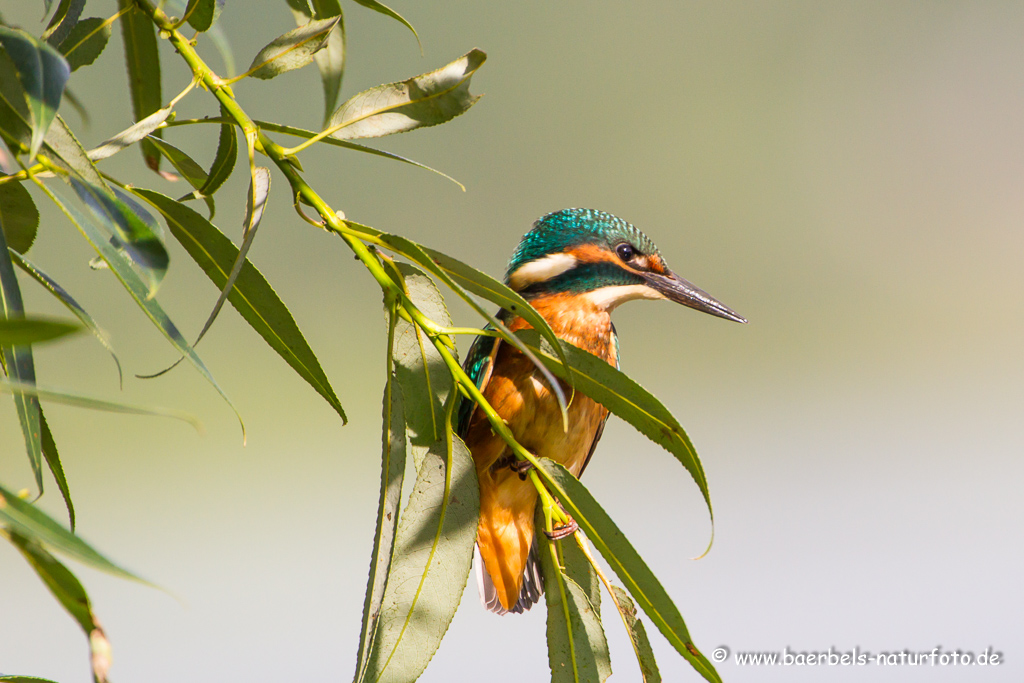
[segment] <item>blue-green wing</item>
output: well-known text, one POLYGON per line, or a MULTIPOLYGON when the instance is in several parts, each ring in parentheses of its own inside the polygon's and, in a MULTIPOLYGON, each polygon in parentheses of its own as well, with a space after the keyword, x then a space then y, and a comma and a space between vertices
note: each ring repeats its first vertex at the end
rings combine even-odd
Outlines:
MULTIPOLYGON (((463 368, 477 387, 482 390, 490 376, 494 360, 500 340, 493 337, 480 336, 475 339, 463 364, 463 368)), ((463 396, 458 407, 457 424, 457 434, 464 439, 468 430, 470 419, 477 403, 463 396)))

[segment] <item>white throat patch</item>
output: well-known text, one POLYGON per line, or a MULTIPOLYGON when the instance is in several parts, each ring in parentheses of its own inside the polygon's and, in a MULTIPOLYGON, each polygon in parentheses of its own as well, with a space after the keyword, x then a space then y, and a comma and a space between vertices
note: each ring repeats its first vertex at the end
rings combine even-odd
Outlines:
POLYGON ((645 284, 634 284, 632 285, 616 285, 599 288, 584 295, 594 306, 609 312, 624 302, 639 299, 665 299, 664 295, 645 284))
POLYGON ((577 259, 572 254, 556 253, 529 263, 525 264, 509 275, 509 286, 514 290, 519 291, 533 284, 547 281, 573 268, 577 263, 577 259))

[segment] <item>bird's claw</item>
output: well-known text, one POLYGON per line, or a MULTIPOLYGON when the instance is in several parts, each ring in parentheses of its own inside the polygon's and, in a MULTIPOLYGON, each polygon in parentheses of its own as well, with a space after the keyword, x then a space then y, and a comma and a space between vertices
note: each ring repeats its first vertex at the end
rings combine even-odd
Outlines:
POLYGON ((553 528, 551 532, 543 531, 549 540, 560 540, 574 534, 579 528, 578 523, 570 517, 568 519, 568 523, 553 528))
POLYGON ((526 460, 513 460, 508 466, 511 470, 517 474, 522 481, 526 480, 530 471, 533 467, 532 463, 526 460))

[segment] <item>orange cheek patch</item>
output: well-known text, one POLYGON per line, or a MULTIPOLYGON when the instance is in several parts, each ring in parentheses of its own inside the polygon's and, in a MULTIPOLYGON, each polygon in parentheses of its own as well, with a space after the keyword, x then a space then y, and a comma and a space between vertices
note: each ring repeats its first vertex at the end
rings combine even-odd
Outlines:
POLYGON ((660 274, 665 274, 669 271, 667 265, 661 257, 657 255, 652 255, 647 258, 647 268, 651 271, 660 274))

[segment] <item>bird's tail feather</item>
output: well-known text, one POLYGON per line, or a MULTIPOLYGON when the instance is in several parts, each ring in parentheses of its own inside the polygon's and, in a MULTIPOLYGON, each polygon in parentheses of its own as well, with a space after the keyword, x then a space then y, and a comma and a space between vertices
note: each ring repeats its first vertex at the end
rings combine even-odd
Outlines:
POLYGON ((486 567, 480 554, 479 547, 475 548, 475 569, 481 602, 486 609, 500 615, 511 613, 518 614, 528 610, 539 601, 544 591, 544 584, 539 559, 536 541, 531 547, 523 573, 523 579, 518 601, 511 609, 506 610, 499 599, 497 590, 486 567))

